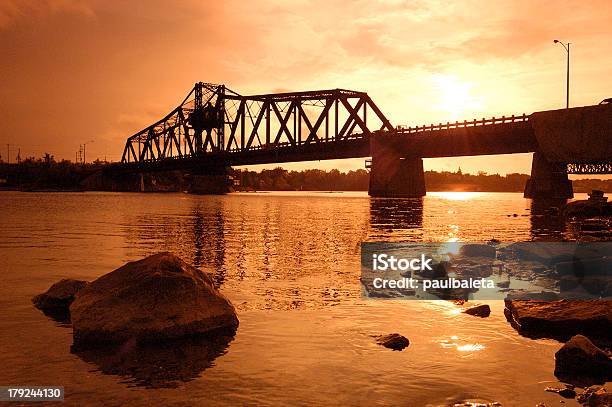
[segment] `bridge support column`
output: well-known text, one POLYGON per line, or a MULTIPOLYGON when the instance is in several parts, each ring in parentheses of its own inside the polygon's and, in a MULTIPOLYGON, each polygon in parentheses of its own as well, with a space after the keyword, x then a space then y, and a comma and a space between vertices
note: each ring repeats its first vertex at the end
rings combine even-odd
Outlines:
POLYGON ((410 198, 419 197, 426 195, 423 166, 423 160, 419 157, 404 157, 396 151, 392 144, 393 140, 377 134, 373 134, 370 139, 370 148, 372 159, 370 170, 369 189, 368 194, 373 197, 406 197, 410 198))
POLYGON ((189 176, 189 185, 188 192, 194 194, 199 194, 222 195, 233 191, 233 182, 229 175, 228 168, 223 167, 223 168, 212 171, 200 171, 193 173, 189 176))
POLYGON ((530 198, 567 199, 573 198, 573 191, 572 184, 568 177, 567 171, 565 165, 549 162, 541 152, 534 152, 531 173, 531 177, 526 184, 524 194, 524 198, 530 198))
POLYGON ((412 158, 404 158, 394 154, 373 154, 370 172, 369 187, 369 195, 373 197, 408 197, 412 198, 425 196, 426 192, 422 158, 410 157, 412 158))

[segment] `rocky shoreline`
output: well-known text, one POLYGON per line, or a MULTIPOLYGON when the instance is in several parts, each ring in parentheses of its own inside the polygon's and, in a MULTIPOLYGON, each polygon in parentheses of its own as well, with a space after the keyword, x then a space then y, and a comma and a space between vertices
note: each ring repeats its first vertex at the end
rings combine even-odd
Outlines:
MULTIPOLYGON (((129 263, 91 282, 65 279, 53 284, 48 291, 32 298, 34 305, 52 318, 62 317, 71 323, 73 331, 73 345, 71 351, 86 361, 96 364, 103 373, 130 376, 135 383, 149 387, 176 387, 178 382, 192 380, 216 358, 224 353, 238 327, 238 318, 232 303, 215 288, 212 278, 171 253, 160 253, 141 260, 129 263)), ((574 398, 586 406, 610 406, 611 395, 602 387, 595 387, 612 379, 612 362, 610 350, 612 343, 612 300, 575 300, 559 299, 557 294, 550 292, 511 294, 506 296, 504 314, 519 334, 532 338, 550 338, 565 342, 555 355, 555 376, 567 386, 563 388, 549 387, 543 390, 557 393, 563 398, 574 398)), ((406 337, 397 333, 372 336, 378 345, 396 351, 406 350, 412 342, 406 337)), ((465 315, 484 318, 491 314, 491 306, 463 301, 455 301, 465 315)), ((487 248, 474 246, 466 248, 463 254, 481 256, 485 253, 491 259, 491 251, 487 248)), ((481 405, 500 406, 498 402, 481 405)), ((452 406, 472 405, 463 403, 452 406)))

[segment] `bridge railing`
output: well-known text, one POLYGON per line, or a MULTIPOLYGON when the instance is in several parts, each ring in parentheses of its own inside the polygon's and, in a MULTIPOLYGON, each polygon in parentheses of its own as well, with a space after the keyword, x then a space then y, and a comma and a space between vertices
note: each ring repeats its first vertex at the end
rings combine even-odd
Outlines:
POLYGON ((507 116, 477 119, 470 121, 466 120, 462 122, 456 121, 457 122, 452 122, 433 124, 426 126, 418 126, 414 127, 410 126, 397 126, 396 130, 398 133, 407 134, 429 131, 444 130, 460 128, 483 126, 499 124, 522 122, 526 122, 529 120, 529 116, 525 114, 517 116, 515 115, 507 116))

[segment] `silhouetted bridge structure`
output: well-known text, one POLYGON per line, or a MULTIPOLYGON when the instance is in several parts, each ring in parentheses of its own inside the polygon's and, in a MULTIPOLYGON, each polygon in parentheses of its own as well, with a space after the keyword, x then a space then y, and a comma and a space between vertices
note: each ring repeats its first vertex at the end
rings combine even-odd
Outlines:
POLYGON ((366 157, 371 157, 369 194, 375 196, 423 196, 425 192, 422 158, 525 153, 534 152, 532 176, 525 190, 525 197, 552 197, 567 198, 573 195, 568 173, 593 174, 612 173, 612 105, 599 105, 534 113, 530 115, 514 116, 413 127, 394 127, 366 93, 342 89, 243 96, 223 86, 201 82, 196 84, 181 104, 160 120, 127 139, 120 165, 113 167, 115 171, 140 172, 186 170, 197 175, 196 192, 217 192, 229 166, 366 157))

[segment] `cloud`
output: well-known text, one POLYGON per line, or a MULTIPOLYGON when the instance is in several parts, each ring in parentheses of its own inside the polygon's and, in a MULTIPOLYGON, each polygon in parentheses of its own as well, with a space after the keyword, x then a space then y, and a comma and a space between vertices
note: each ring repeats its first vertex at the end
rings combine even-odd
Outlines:
POLYGON ((4 81, 0 91, 0 111, 3 115, 0 143, 23 141, 37 144, 39 139, 57 147, 56 156, 76 150, 86 134, 97 138, 92 151, 109 154, 121 151, 123 139, 158 119, 178 104, 196 81, 223 83, 240 94, 268 93, 282 89, 292 91, 341 87, 367 91, 393 123, 419 124, 444 119, 437 105, 442 91, 434 83, 439 74, 457 78, 457 93, 469 85, 469 94, 483 105, 467 107, 466 115, 510 114, 540 109, 564 100, 562 54, 551 42, 556 37, 576 44, 573 74, 577 101, 603 100, 612 84, 606 73, 610 65, 609 23, 612 19, 612 2, 606 0, 587 2, 570 1, 560 6, 555 2, 519 0, 486 1, 482 0, 445 1, 439 0, 298 0, 291 2, 272 0, 211 2, 198 0, 130 2, 99 0, 0 0, 0 50, 4 57, 0 72, 4 81))
POLYGON ((94 13, 87 1, 83 0, 4 0, 0 5, 0 28, 7 28, 21 21, 33 18, 43 18, 50 15, 65 13, 73 14, 86 17, 94 17, 94 13))

